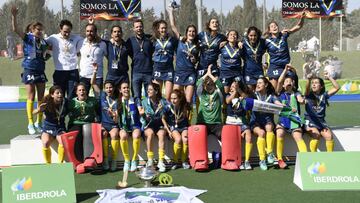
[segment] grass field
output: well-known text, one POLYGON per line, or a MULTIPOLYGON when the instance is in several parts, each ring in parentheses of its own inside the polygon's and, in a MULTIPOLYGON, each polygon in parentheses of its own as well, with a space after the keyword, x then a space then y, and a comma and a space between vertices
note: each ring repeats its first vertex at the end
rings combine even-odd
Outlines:
MULTIPOLYGON (((262 171, 257 167, 252 171, 231 172, 220 170, 214 170, 204 173, 197 173, 191 170, 179 169, 168 173, 173 176, 175 184, 197 189, 205 189, 209 191, 199 197, 205 202, 286 202, 340 202, 344 203, 351 202, 358 202, 360 198, 360 192, 346 192, 342 191, 334 192, 303 192, 292 183, 293 180, 294 166, 290 166, 288 170, 279 170, 272 168, 266 172, 262 171)), ((75 178, 77 197, 77 202, 94 202, 98 197, 96 189, 110 189, 114 188, 116 183, 122 176, 122 171, 119 172, 101 174, 91 173, 79 175, 75 173, 75 178)), ((0 113, 1 122, 0 144, 8 144, 12 138, 20 134, 26 134, 26 122, 24 110, 2 110, 0 113)), ((360 108, 354 108, 355 105, 359 106, 359 103, 352 103, 331 103, 328 110, 327 119, 329 125, 338 127, 345 126, 359 126, 360 122, 358 118, 360 114, 360 108)), ((130 186, 141 187, 142 183, 131 173, 128 181, 130 186)))
MULTIPOLYGON (((343 63, 343 72, 342 77, 348 79, 360 79, 360 68, 358 67, 360 63, 360 51, 352 51, 350 52, 322 52, 320 56, 326 56, 330 55, 337 56, 343 63)), ((11 61, 9 59, 1 57, 0 60, 0 85, 21 85, 21 80, 20 75, 22 71, 21 65, 22 59, 11 61)), ((292 64, 297 68, 298 74, 300 76, 302 76, 302 65, 305 63, 301 56, 301 53, 291 53, 292 64)), ((48 84, 52 84, 52 74, 54 71, 54 66, 53 61, 51 58, 46 64, 46 74, 49 81, 48 84)), ((107 65, 107 62, 103 63, 107 65)))

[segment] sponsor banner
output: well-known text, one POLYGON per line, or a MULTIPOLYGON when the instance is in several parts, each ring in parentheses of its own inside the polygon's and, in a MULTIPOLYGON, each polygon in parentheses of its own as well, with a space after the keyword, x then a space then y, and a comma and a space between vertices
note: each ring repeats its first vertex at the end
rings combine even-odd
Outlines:
MULTIPOLYGON (((360 80, 354 80, 340 79, 342 80, 337 80, 337 82, 340 86, 340 90, 337 93, 337 95, 342 94, 360 94, 360 80)), ((304 93, 306 85, 306 80, 299 80, 299 90, 304 93)), ((330 90, 332 87, 332 85, 330 81, 328 80, 324 80, 326 90, 330 90)))
POLYGON ((308 152, 304 153, 297 153, 296 163, 293 182, 301 189, 305 191, 313 190, 360 190, 360 170, 354 170, 360 168, 359 156, 360 158, 360 152, 316 152, 314 153, 308 152))
POLYGON ((34 203, 51 202, 53 203, 76 202, 75 181, 74 183, 73 167, 71 163, 65 163, 63 164, 35 165, 31 166, 24 166, 4 168, 2 172, 2 202, 10 202, 14 203, 19 202, 30 202, 34 203))
POLYGON ((300 18, 303 12, 305 11, 306 13, 306 18, 310 18, 331 17, 338 17, 343 15, 343 5, 342 0, 283 0, 282 3, 282 14, 283 18, 300 18))
POLYGON ((141 6, 141 0, 80 0, 80 19, 87 19, 91 16, 93 16, 95 20, 107 20, 111 21, 118 20, 130 20, 140 18, 141 6))

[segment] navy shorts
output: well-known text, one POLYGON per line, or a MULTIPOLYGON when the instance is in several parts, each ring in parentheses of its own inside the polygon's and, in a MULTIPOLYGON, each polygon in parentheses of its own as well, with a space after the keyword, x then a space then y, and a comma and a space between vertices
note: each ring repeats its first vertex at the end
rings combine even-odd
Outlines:
POLYGON ((153 76, 152 74, 154 80, 168 81, 173 82, 173 75, 174 75, 173 71, 163 71, 155 70, 154 68, 153 74, 153 76))
MULTIPOLYGON (((211 72, 213 76, 218 77, 220 74, 219 67, 218 69, 217 65, 213 65, 211 68, 211 72)), ((204 69, 200 67, 199 68, 197 71, 197 79, 199 79, 205 75, 207 71, 207 66, 206 69, 204 69)))
POLYGON ((321 122, 320 124, 316 122, 315 123, 312 119, 308 118, 305 118, 305 129, 310 128, 315 128, 319 130, 320 131, 322 131, 324 129, 329 128, 329 127, 325 120, 323 119, 319 119, 319 122, 321 122))
POLYGON ((117 128, 119 129, 119 126, 116 124, 102 123, 102 127, 108 132, 110 132, 112 129, 117 128))
POLYGON ((286 126, 282 123, 278 123, 278 125, 280 126, 276 127, 276 131, 277 129, 281 129, 285 130, 285 132, 291 135, 292 133, 298 131, 298 132, 302 132, 302 130, 301 126, 296 128, 291 128, 286 126))
POLYGON ((177 132, 181 133, 186 130, 188 130, 188 128, 186 125, 185 127, 181 126, 176 127, 174 126, 170 126, 170 130, 171 132, 175 131, 179 131, 177 132))
POLYGON ((21 74, 22 82, 22 83, 26 84, 30 84, 45 83, 48 81, 46 76, 44 72, 39 72, 27 69, 24 69, 23 73, 21 74))
POLYGON ((275 126, 274 119, 267 116, 264 117, 260 119, 254 120, 256 121, 251 121, 250 126, 251 126, 251 130, 252 130, 256 127, 260 127, 261 129, 265 129, 265 126, 268 124, 273 124, 271 125, 275 126))
POLYGON ((148 124, 145 128, 145 130, 149 128, 152 129, 155 134, 159 131, 159 130, 164 129, 163 125, 159 123, 152 122, 148 124))
POLYGON ((183 86, 194 85, 195 85, 196 81, 196 73, 194 72, 176 72, 175 70, 174 83, 175 84, 183 86))
POLYGON ((124 74, 117 76, 115 76, 107 74, 106 79, 106 81, 111 81, 113 83, 114 87, 116 87, 120 85, 121 83, 125 82, 129 83, 129 77, 128 73, 124 73, 124 74))
POLYGON ((267 74, 270 80, 274 79, 278 80, 278 79, 282 73, 285 67, 285 65, 281 65, 271 64, 270 65, 268 69, 267 74))
POLYGON ((246 75, 245 77, 245 81, 246 85, 255 85, 257 84, 257 80, 261 77, 263 77, 263 75, 246 75))
POLYGON ((44 124, 42 130, 43 133, 47 133, 54 137, 55 137, 62 134, 62 133, 66 131, 65 126, 53 126, 44 124))
POLYGON ((220 78, 220 80, 223 86, 231 86, 231 83, 235 81, 239 82, 242 81, 242 82, 244 81, 242 76, 240 75, 238 76, 231 77, 225 78, 220 78))

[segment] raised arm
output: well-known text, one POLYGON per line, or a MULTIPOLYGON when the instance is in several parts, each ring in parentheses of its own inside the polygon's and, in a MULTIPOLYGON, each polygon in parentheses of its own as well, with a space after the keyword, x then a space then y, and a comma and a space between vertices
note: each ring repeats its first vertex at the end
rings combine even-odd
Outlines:
POLYGON ((276 90, 275 90, 277 94, 281 94, 280 93, 282 89, 285 78, 288 68, 286 66, 283 71, 278 80, 278 83, 276 87, 276 90))
POLYGON ((304 18, 306 14, 307 13, 303 12, 301 17, 297 24, 293 27, 292 28, 283 30, 284 31, 290 33, 294 33, 299 30, 303 27, 304 21, 305 18, 304 18))
POLYGON ((327 75, 325 77, 329 79, 332 84, 333 87, 328 91, 328 95, 331 96, 335 94, 339 91, 340 87, 336 80, 330 76, 329 76, 328 72, 327 75))
POLYGON ((96 96, 99 96, 100 94, 101 89, 100 88, 96 83, 96 78, 98 67, 96 64, 93 68, 93 72, 90 82, 92 86, 96 96))
POLYGON ((171 7, 168 7, 167 9, 169 17, 170 23, 171 28, 173 32, 176 36, 178 38, 180 38, 180 34, 176 26, 176 23, 173 12, 175 10, 171 7))
POLYGON ((311 78, 308 78, 307 82, 306 80, 306 85, 304 95, 307 96, 310 94, 310 90, 311 78))
POLYGON ((12 31, 18 34, 18 36, 22 39, 24 39, 25 33, 17 27, 17 16, 18 8, 17 10, 16 6, 12 6, 11 10, 12 16, 12 31))

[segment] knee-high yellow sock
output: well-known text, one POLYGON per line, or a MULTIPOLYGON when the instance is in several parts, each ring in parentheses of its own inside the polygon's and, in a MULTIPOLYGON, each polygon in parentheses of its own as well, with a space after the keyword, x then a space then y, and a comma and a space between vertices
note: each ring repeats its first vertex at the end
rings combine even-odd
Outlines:
POLYGON ((266 149, 268 154, 272 152, 273 152, 273 148, 275 139, 275 134, 272 132, 266 132, 266 149))
POLYGON ((124 156, 124 160, 126 161, 130 161, 129 152, 128 140, 120 140, 120 144, 123 156, 124 156))
POLYGON ((46 164, 51 164, 51 151, 49 147, 44 147, 43 146, 42 151, 45 161, 46 164))
POLYGON ((148 150, 147 155, 148 160, 152 160, 154 157, 154 152, 150 151, 149 152, 148 150))
POLYGON ((181 158, 182 162, 186 161, 188 157, 188 144, 183 143, 182 148, 182 154, 181 158))
POLYGON ((159 157, 159 161, 163 161, 165 156, 165 150, 161 149, 158 150, 159 157))
POLYGON ((58 147, 58 157, 59 163, 63 163, 64 161, 64 157, 65 153, 63 145, 59 144, 58 147))
POLYGON ((326 146, 327 152, 333 152, 334 146, 334 140, 328 140, 330 141, 326 141, 326 146))
POLYGON ((109 145, 108 138, 103 138, 102 140, 103 152, 104 160, 107 160, 108 158, 109 145))
POLYGON ((111 153, 112 157, 112 160, 116 160, 119 149, 119 140, 111 140, 111 141, 112 155, 111 153))
MULTIPOLYGON (((36 122, 40 125, 41 125, 43 116, 43 112, 39 112, 37 115, 37 121, 36 122)), ((39 107, 41 103, 40 100, 37 105, 39 107)))
POLYGON ((316 152, 318 147, 319 140, 317 139, 311 139, 309 144, 310 152, 316 152))
POLYGON ((279 137, 277 137, 277 143, 276 141, 277 145, 276 147, 277 149, 277 158, 278 160, 282 160, 284 145, 284 139, 279 137))
POLYGON ((251 143, 246 143, 245 146, 245 161, 249 161, 249 160, 251 153, 253 144, 251 143))
POLYGON ((33 113, 33 107, 34 101, 28 99, 26 103, 26 109, 28 121, 29 124, 33 124, 34 123, 33 120, 33 116, 32 111, 33 113))
POLYGON ((133 154, 132 161, 135 161, 137 158, 138 152, 139 154, 140 146, 140 138, 137 138, 133 139, 133 154))
POLYGON ((258 137, 257 140, 257 146, 259 155, 259 159, 261 160, 265 160, 265 139, 261 137, 258 137))
POLYGON ((174 153, 174 162, 178 162, 179 160, 179 156, 181 152, 181 144, 174 143, 173 147, 174 153))
POLYGON ((304 140, 302 139, 296 142, 298 147, 299 152, 307 152, 307 147, 304 140))

